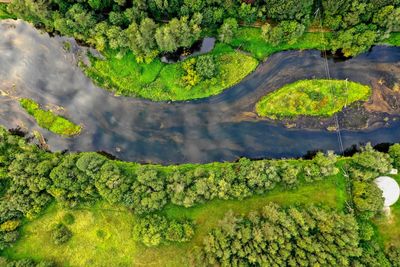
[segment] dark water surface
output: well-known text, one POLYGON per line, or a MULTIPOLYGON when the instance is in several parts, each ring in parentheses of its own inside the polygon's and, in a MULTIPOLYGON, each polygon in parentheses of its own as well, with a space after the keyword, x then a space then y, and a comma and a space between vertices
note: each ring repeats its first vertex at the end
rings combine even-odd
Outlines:
MULTIPOLYGON (((52 150, 91 151, 105 151, 125 160, 143 162, 170 163, 224 161, 233 160, 240 156, 255 157, 288 157, 304 155, 307 151, 316 149, 331 150, 338 150, 337 133, 319 130, 288 129, 250 116, 258 99, 268 92, 272 91, 288 83, 301 79, 325 77, 324 64, 319 51, 291 51, 274 54, 254 72, 239 84, 217 96, 201 100, 177 103, 155 102, 131 98, 116 97, 94 85, 73 62, 73 56, 65 52, 59 42, 46 34, 42 34, 24 22, 4 22, 0 23, 0 90, 4 91, 0 99, 0 123, 11 129, 19 125, 31 130, 38 130, 43 134, 52 150), (63 106, 65 110, 64 115, 76 123, 81 123, 85 126, 82 134, 72 138, 63 138, 38 127, 19 105, 15 97, 26 97, 34 99, 44 106, 49 104, 63 106)), ((383 78, 388 83, 393 84, 400 81, 400 48, 379 46, 373 48, 371 52, 343 62, 329 62, 332 78, 348 79, 369 85, 374 80, 383 78)), ((386 142, 400 142, 400 123, 394 123, 390 127, 367 131, 343 131, 342 135, 345 147, 370 141, 374 144, 386 142)))

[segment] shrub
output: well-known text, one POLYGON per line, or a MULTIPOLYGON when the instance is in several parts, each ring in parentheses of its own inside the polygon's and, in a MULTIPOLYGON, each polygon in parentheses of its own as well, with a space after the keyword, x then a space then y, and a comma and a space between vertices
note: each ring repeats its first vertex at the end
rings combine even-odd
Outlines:
POLYGON ((135 223, 134 229, 133 236, 135 240, 140 242, 149 247, 153 246, 157 246, 162 243, 169 241, 176 242, 185 242, 190 241, 194 234, 193 224, 188 221, 183 221, 169 220, 164 217, 157 215, 148 215, 141 218, 135 223))
POLYGON ((69 225, 74 224, 75 222, 75 217, 70 213, 66 213, 63 217, 62 221, 66 224, 69 225))
POLYGON ((196 64, 196 72, 204 79, 208 79, 212 78, 216 75, 217 71, 217 70, 214 58, 211 56, 202 56, 198 58, 196 64))
POLYGON ((58 224, 56 224, 51 231, 51 237, 53 241, 54 244, 59 245, 63 244, 69 241, 72 236, 72 233, 64 224, 60 223, 58 224))

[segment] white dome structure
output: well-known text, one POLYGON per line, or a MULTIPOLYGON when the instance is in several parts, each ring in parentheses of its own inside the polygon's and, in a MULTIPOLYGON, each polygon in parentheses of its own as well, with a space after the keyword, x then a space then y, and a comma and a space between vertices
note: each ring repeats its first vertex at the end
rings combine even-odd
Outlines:
POLYGON ((374 181, 378 187, 383 191, 382 195, 384 199, 384 206, 387 207, 391 206, 396 203, 400 196, 400 189, 399 185, 396 180, 390 177, 386 176, 377 177, 374 181))

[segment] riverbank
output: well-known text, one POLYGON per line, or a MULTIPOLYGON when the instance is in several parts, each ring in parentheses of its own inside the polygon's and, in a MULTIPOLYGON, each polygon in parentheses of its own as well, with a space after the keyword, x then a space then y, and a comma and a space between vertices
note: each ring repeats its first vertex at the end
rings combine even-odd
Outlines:
MULTIPOLYGON (((263 96, 295 81, 305 79, 325 78, 324 61, 319 51, 311 50, 282 52, 273 54, 253 72, 238 84, 216 96, 196 101, 168 103, 125 97, 116 97, 93 84, 76 65, 73 54, 66 52, 58 39, 39 32, 27 23, 20 21, 1 21, 0 26, 0 51, 6 51, 0 59, 0 77, 8 77, 0 81, 0 90, 9 92, 12 98, 0 94, 0 123, 10 129, 20 127, 29 132, 40 131, 52 151, 104 151, 124 160, 146 163, 152 162, 166 164, 192 162, 233 161, 242 156, 253 158, 301 157, 310 150, 338 150, 336 133, 325 131, 334 122, 320 126, 322 120, 314 120, 313 124, 297 125, 297 129, 289 129, 279 123, 258 118, 254 111, 255 105, 263 96), (43 107, 50 105, 62 106, 66 110, 61 114, 73 122, 84 124, 84 129, 80 135, 69 138, 64 138, 40 128, 14 98, 33 98, 43 107)), ((394 84, 400 82, 400 51, 398 47, 376 46, 369 52, 346 61, 338 62, 328 60, 332 76, 336 79, 347 79, 364 84, 370 84, 376 94, 372 102, 366 104, 370 112, 361 113, 356 110, 345 117, 346 123, 340 123, 341 129, 355 129, 352 131, 342 131, 344 148, 348 148, 355 144, 370 142, 374 144, 399 142, 400 123, 387 116, 386 110, 391 111, 395 120, 397 92, 393 90, 394 84), (350 117, 362 115, 364 119, 358 125, 350 117), (368 131, 361 131, 365 125, 370 127, 368 131), (369 123, 373 120, 380 124, 369 123)))
MULTIPOLYGON (((91 66, 82 67, 86 74, 101 87, 109 90, 118 95, 144 98, 154 101, 178 101, 198 99, 217 95, 239 82, 252 72, 257 66, 256 59, 260 62, 265 61, 271 54, 289 50, 307 50, 311 49, 324 50, 331 50, 332 32, 306 32, 299 40, 292 44, 273 45, 265 41, 262 37, 260 28, 248 27, 240 27, 232 41, 227 44, 218 43, 212 51, 206 55, 213 58, 215 71, 213 77, 204 80, 194 67, 189 71, 194 85, 189 86, 184 80, 187 76, 188 70, 183 67, 186 63, 182 62, 170 64, 162 63, 158 58, 149 63, 137 63, 134 55, 130 52, 120 54, 115 51, 108 51, 104 53, 106 60, 91 58, 91 66)), ((386 42, 392 45, 399 45, 400 33, 394 33, 386 42)), ((195 67, 196 60, 205 56, 188 58, 185 62, 192 60, 195 67)))

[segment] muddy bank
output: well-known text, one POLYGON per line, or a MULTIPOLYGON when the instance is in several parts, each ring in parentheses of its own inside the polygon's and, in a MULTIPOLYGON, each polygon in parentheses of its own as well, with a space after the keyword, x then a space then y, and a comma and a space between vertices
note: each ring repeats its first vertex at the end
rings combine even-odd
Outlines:
MULTIPOLYGON (((53 150, 90 151, 104 151, 125 160, 143 162, 165 163, 204 162, 233 160, 241 156, 256 158, 272 158, 300 156, 311 150, 338 150, 338 145, 335 132, 330 132, 324 129, 289 129, 275 122, 258 119, 254 112, 255 103, 265 94, 300 79, 325 78, 324 63, 319 51, 290 51, 275 54, 240 83, 221 94, 210 98, 188 102, 169 103, 114 96, 108 92, 94 85, 75 64, 73 54, 66 51, 58 40, 41 33, 25 22, 3 21, 0 24, 0 88, 3 92, 0 96, 0 123, 9 128, 20 126, 29 131, 38 130, 47 141, 49 148, 53 150), (79 137, 63 138, 38 127, 18 104, 17 97, 32 98, 43 106, 62 106, 62 114, 74 122, 85 126, 79 137)), ((366 84, 373 85, 383 78, 389 88, 400 81, 400 48, 379 46, 373 48, 371 52, 344 62, 329 61, 332 77, 336 79, 347 79, 366 84)), ((345 147, 370 141, 373 143, 400 142, 400 123, 389 120, 386 127, 355 131, 344 130, 342 134, 345 147)), ((368 106, 362 107, 378 114, 383 112, 372 109, 379 105, 373 102, 368 106)), ((349 129, 353 129, 355 125, 352 118, 347 124, 343 123, 349 129)), ((382 96, 390 105, 394 106, 389 97, 382 96)), ((399 111, 394 109, 384 113, 395 114, 399 111)))

